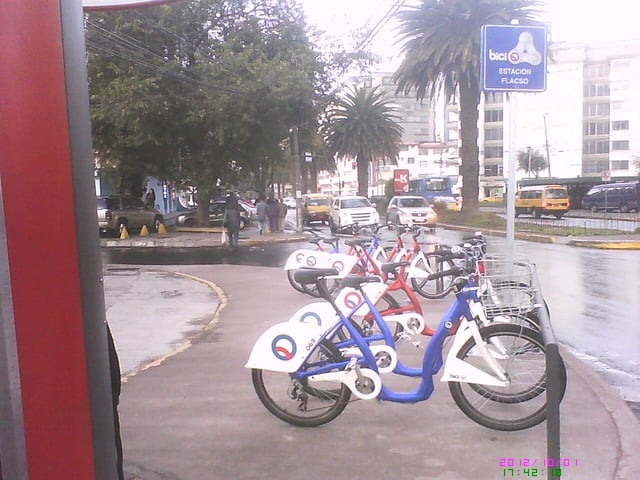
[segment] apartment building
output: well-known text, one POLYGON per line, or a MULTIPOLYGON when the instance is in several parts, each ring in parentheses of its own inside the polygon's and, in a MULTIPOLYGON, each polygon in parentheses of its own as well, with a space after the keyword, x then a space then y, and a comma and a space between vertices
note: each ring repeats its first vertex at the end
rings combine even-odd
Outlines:
MULTIPOLYGON (((556 178, 582 178, 604 179, 637 176, 640 172, 640 39, 588 44, 550 43, 552 59, 548 63, 547 90, 539 93, 510 93, 493 92, 482 95, 479 110, 478 132, 480 175, 480 198, 500 197, 504 194, 510 156, 529 149, 540 152, 549 160, 549 168, 538 175, 556 178)), ((391 72, 374 74, 358 83, 373 86, 378 85, 396 104, 405 131, 397 165, 371 165, 370 194, 382 194, 385 182, 392 177, 394 168, 409 169, 411 178, 433 175, 457 176, 459 164, 459 106, 454 98, 447 102, 417 102, 414 95, 396 96, 391 72)), ((349 185, 356 178, 351 161, 341 161, 341 172, 332 177, 327 174, 318 177, 323 192, 335 190, 338 175, 343 181, 343 193, 356 190, 349 185)), ((515 175, 518 180, 527 177, 526 171, 516 170, 515 175)))

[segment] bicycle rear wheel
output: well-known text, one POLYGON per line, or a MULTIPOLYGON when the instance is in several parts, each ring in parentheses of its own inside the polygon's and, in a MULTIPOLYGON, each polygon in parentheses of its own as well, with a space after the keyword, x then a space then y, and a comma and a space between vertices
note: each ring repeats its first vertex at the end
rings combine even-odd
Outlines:
MULTIPOLYGON (((495 430, 512 431, 530 428, 544 421, 546 417, 546 362, 543 342, 540 334, 530 329, 514 324, 495 324, 481 330, 483 337, 489 345, 494 342, 506 350, 506 358, 497 358, 498 362, 507 374, 510 383, 505 387, 499 387, 459 382, 449 382, 450 393, 458 406, 468 417, 482 425, 495 430)), ((457 357, 481 369, 486 369, 486 364, 478 354, 475 339, 469 339, 460 351, 457 357)), ((562 365, 563 378, 562 395, 566 388, 566 371, 562 365)))
MULTIPOLYGON (((347 386, 342 383, 323 381, 312 381, 306 378, 301 380, 295 379, 290 373, 270 371, 259 369, 252 369, 252 380, 257 396, 270 413, 282 420, 293 425, 304 427, 314 427, 330 422, 340 414, 346 407, 350 400, 351 392, 347 386)), ((323 342, 312 354, 307 363, 320 363, 339 354, 331 342, 323 342)))
MULTIPOLYGON (((430 299, 436 299, 443 298, 452 291, 455 275, 450 275, 441 278, 430 280, 424 277, 415 278, 411 278, 411 284, 414 290, 423 297, 430 299)), ((442 255, 435 253, 428 253, 417 261, 414 267, 421 270, 426 274, 434 273, 448 270, 454 268, 454 263, 449 260, 443 260, 442 255)))

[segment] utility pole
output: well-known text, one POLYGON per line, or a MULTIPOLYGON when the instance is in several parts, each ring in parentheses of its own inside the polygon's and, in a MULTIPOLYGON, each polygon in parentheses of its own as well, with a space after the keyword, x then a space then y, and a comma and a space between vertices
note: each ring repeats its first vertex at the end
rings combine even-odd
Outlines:
POLYGON ((551 178, 550 157, 549 151, 549 147, 547 131, 547 121, 546 123, 547 114, 545 113, 543 118, 544 120, 545 143, 545 144, 548 167, 548 173, 550 178, 551 178))
POLYGON ((529 179, 531 176, 531 162, 532 150, 530 145, 528 148, 528 173, 529 179))
POLYGON ((292 154, 294 162, 294 187, 296 203, 296 232, 301 234, 303 227, 302 209, 300 183, 300 175, 301 171, 299 154, 298 137, 298 127, 294 126, 292 132, 292 154))

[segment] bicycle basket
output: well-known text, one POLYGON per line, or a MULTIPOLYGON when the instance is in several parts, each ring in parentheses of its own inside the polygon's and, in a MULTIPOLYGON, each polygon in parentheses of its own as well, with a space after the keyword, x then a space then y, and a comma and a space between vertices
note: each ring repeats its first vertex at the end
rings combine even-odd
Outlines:
POLYGON ((522 261, 511 261, 500 259, 488 259, 483 259, 484 273, 479 276, 479 294, 484 311, 488 318, 504 315, 512 315, 523 314, 534 309, 534 290, 532 286, 532 264, 522 261))

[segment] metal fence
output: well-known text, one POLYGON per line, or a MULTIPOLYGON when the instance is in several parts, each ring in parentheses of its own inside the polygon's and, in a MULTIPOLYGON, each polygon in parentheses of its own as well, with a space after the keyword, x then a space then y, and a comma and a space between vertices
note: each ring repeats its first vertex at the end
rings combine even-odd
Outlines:
POLYGON ((640 218, 636 217, 632 218, 628 216, 623 217, 613 214, 596 218, 576 217, 566 218, 560 219, 519 217, 516 221, 516 231, 521 232, 538 233, 552 235, 563 235, 584 236, 595 235, 640 233, 640 218))

